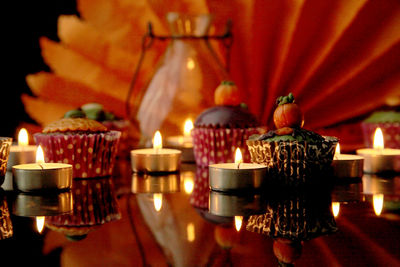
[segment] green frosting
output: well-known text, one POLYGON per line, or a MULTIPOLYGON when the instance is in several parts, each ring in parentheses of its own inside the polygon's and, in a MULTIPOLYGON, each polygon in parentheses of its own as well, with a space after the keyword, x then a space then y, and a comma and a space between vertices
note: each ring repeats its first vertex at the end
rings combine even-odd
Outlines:
POLYGON ((117 120, 116 116, 112 113, 104 110, 102 105, 97 103, 89 103, 81 106, 79 109, 71 110, 65 113, 64 118, 86 118, 98 121, 110 121, 117 120))
POLYGON ((271 142, 299 141, 303 141, 311 143, 314 142, 319 142, 324 140, 324 138, 320 135, 314 132, 305 129, 299 128, 293 128, 293 132, 292 134, 284 135, 278 135, 277 136, 276 131, 272 130, 265 134, 259 135, 254 135, 250 136, 249 140, 263 140, 271 142))
POLYGON ((373 113, 370 116, 364 120, 364 122, 369 123, 376 123, 389 122, 391 123, 396 122, 400 122, 400 112, 394 111, 377 111, 373 113))
POLYGON ((86 115, 83 111, 79 110, 71 110, 69 111, 64 114, 64 118, 85 118, 86 116, 86 115))

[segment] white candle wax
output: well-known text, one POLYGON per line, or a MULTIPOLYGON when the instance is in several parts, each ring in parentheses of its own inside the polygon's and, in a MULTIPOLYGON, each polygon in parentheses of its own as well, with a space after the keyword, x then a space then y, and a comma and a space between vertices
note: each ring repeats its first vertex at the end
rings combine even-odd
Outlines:
POLYGON ((32 163, 28 164, 22 164, 13 166, 13 177, 14 183, 17 189, 24 192, 28 192, 41 190, 54 189, 67 189, 71 188, 72 184, 72 165, 68 164, 60 163, 32 163))
POLYGON ((167 138, 167 145, 175 147, 193 147, 193 143, 192 138, 191 136, 186 136, 180 135, 182 136, 171 136, 167 138))
POLYGON ((133 172, 173 172, 178 170, 179 168, 181 151, 176 149, 161 148, 157 149, 151 148, 147 148, 143 149, 131 150, 131 164, 133 172))
POLYGON ((382 148, 384 149, 372 148, 366 148, 362 149, 357 149, 357 154, 364 157, 364 172, 369 173, 392 172, 400 172, 400 149, 382 148))
POLYGON ((361 156, 349 154, 335 154, 332 164, 332 166, 334 170, 334 176, 340 178, 361 178, 363 173, 363 168, 364 158, 361 156))
POLYGON ((12 145, 10 148, 10 152, 8 161, 7 166, 7 170, 11 170, 14 165, 16 165, 35 162, 37 146, 31 145, 12 145))
POLYGON ((221 163, 209 165, 209 173, 210 185, 211 189, 219 191, 225 191, 243 189, 256 189, 261 188, 263 184, 266 177, 266 166, 260 164, 244 163, 221 163))

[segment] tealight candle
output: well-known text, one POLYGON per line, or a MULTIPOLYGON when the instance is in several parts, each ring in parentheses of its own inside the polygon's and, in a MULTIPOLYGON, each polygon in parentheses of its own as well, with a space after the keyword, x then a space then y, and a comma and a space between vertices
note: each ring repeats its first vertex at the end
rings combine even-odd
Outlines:
POLYGON ((179 170, 180 164, 180 158, 182 151, 175 149, 170 149, 162 148, 162 139, 161 135, 159 131, 157 131, 153 139, 153 148, 136 149, 131 151, 131 167, 134 172, 174 172, 179 170))
POLYGON ((29 163, 33 163, 35 162, 35 158, 37 146, 33 145, 29 145, 28 133, 26 129, 22 128, 19 132, 18 137, 18 145, 12 145, 10 148, 10 152, 8 161, 7 165, 7 169, 11 170, 14 165, 29 163))
POLYGON ((340 147, 339 142, 336 147, 336 151, 333 159, 332 166, 334 170, 334 176, 338 178, 361 178, 363 174, 363 168, 364 158, 361 156, 349 154, 341 154, 340 151, 340 147))
POLYGON ((72 165, 60 163, 44 163, 44 156, 42 148, 38 146, 36 154, 36 163, 14 165, 12 170, 13 174, 13 184, 15 189, 24 192, 31 192, 43 190, 56 189, 61 190, 66 189, 70 189, 72 185, 72 165))
POLYGON ((183 130, 184 134, 183 135, 167 137, 166 142, 167 146, 171 148, 177 149, 182 151, 181 160, 183 162, 194 162, 193 143, 191 135, 191 130, 194 128, 192 120, 188 119, 187 119, 184 124, 183 130))
POLYGON ((13 190, 12 179, 12 166, 16 165, 28 163, 34 163, 35 159, 37 146, 33 145, 29 145, 28 131, 23 127, 18 133, 18 137, 17 144, 13 144, 10 148, 9 158, 7 164, 7 171, 4 182, 2 186, 4 190, 13 190))
POLYGON ((400 149, 396 149, 384 148, 383 134, 381 129, 378 127, 375 132, 374 137, 373 144, 373 148, 369 148, 359 149, 356 151, 358 155, 364 156, 364 172, 369 173, 394 172, 400 172, 400 149))
POLYGON ((267 171, 267 167, 261 164, 245 163, 242 162, 242 154, 239 148, 237 148, 235 154, 235 163, 222 163, 209 165, 209 172, 210 186, 212 190, 221 191, 225 191, 243 189, 256 189, 261 188, 263 184, 266 177, 267 171))

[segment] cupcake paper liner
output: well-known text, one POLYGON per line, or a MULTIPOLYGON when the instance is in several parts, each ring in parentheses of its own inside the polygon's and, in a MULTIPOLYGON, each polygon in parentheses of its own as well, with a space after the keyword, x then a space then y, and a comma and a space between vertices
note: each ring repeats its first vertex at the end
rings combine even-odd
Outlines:
POLYGON ((384 139, 384 144, 386 148, 400 148, 400 122, 390 123, 367 123, 363 122, 362 121, 361 126, 363 133, 363 135, 364 143, 366 147, 373 147, 373 141, 374 135, 376 128, 380 127, 383 133, 384 139))
POLYGON ((85 178, 107 176, 112 174, 113 168, 118 150, 118 146, 121 133, 118 131, 110 131, 103 133, 73 134, 45 134, 39 133, 34 135, 35 140, 37 145, 41 145, 44 151, 46 162, 54 162, 71 164, 73 169, 73 178, 85 178))
POLYGON ((209 205, 209 196, 210 192, 209 185, 209 169, 207 168, 198 167, 196 170, 196 175, 194 181, 194 186, 193 191, 190 196, 190 204, 195 207, 203 209, 208 209, 209 205))
POLYGON ((211 164, 234 162, 235 151, 238 146, 241 150, 243 159, 243 162, 250 162, 250 155, 246 145, 246 141, 251 135, 260 133, 260 130, 256 128, 241 129, 237 128, 230 129, 226 128, 194 128, 192 131, 195 161, 197 166, 207 167, 211 164))
POLYGON ((277 182, 283 185, 298 185, 307 182, 307 177, 315 177, 320 172, 329 168, 332 162, 337 142, 337 139, 332 137, 326 137, 324 141, 313 144, 302 141, 272 142, 268 141, 248 140, 247 143, 251 157, 251 162, 266 165, 268 170, 269 178, 273 179, 277 182))
POLYGON ((71 213, 46 217, 46 224, 50 224, 53 228, 60 227, 72 229, 77 226, 76 231, 84 229, 79 227, 90 227, 97 226, 120 219, 121 217, 119 207, 115 195, 112 179, 108 178, 74 180, 72 188, 73 198, 73 209, 71 213))

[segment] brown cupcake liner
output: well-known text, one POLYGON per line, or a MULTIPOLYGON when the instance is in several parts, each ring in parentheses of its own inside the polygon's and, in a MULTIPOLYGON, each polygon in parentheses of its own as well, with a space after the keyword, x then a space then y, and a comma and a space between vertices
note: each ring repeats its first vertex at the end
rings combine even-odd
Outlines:
POLYGON ((230 129, 226 128, 194 128, 192 131, 192 136, 193 140, 195 161, 197 166, 207 167, 211 164, 234 162, 235 153, 234 153, 237 147, 241 149, 243 160, 243 162, 250 162, 250 155, 245 141, 252 135, 261 133, 261 128, 249 128, 245 129, 237 128, 230 129))
POLYGON ((55 227, 59 226, 70 227, 84 227, 97 226, 120 219, 121 217, 119 207, 115 195, 112 179, 110 178, 86 179, 74 180, 72 188, 73 198, 73 209, 71 213, 46 217, 46 223, 55 227))
POLYGON ((106 176, 111 175, 114 167, 116 157, 118 150, 118 146, 121 133, 118 131, 110 131, 103 133, 73 134, 45 134, 39 133, 34 135, 35 140, 37 145, 41 145, 45 155, 45 161, 71 164, 73 168, 73 178, 86 178, 106 176))
POLYGON ((251 156, 251 161, 254 163, 262 164, 267 166, 269 177, 276 180, 280 183, 287 185, 295 185, 307 182, 307 178, 315 177, 320 172, 329 168, 332 162, 337 142, 337 139, 332 137, 326 137, 324 141, 316 143, 310 143, 302 141, 294 141, 278 142, 251 140, 247 141, 248 148, 251 156))

